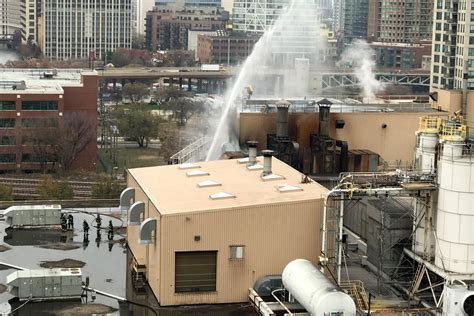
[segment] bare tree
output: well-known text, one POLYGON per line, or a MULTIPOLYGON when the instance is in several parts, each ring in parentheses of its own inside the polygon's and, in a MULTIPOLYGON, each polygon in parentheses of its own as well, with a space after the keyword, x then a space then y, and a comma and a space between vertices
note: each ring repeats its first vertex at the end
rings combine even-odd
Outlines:
POLYGON ((78 112, 70 112, 65 114, 63 122, 56 126, 42 126, 37 128, 31 136, 33 148, 38 162, 45 164, 51 162, 52 160, 56 161, 60 168, 66 171, 70 170, 71 166, 77 159, 79 155, 91 142, 95 141, 95 125, 92 118, 87 117, 84 113, 78 112))
POLYGON ((148 95, 148 88, 145 84, 141 83, 127 83, 123 88, 123 96, 130 99, 132 103, 140 103, 141 100, 148 95))

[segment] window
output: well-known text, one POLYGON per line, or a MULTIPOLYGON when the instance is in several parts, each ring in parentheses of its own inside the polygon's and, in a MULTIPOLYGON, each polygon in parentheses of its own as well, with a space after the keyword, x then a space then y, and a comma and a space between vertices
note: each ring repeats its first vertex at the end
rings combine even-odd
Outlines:
POLYGON ((55 156, 51 154, 44 155, 26 154, 22 154, 22 162, 36 163, 47 162, 56 162, 57 160, 55 156))
POLYGON ((56 101, 23 101, 22 104, 22 110, 57 110, 58 108, 58 102, 56 101))
POLYGON ((0 119, 0 128, 14 128, 15 126, 15 119, 0 119))
POLYGON ((229 259, 234 260, 242 260, 244 257, 244 246, 230 246, 229 249, 230 250, 229 259))
POLYGON ((26 119, 22 119, 22 123, 21 123, 23 128, 37 128, 52 127, 56 127, 58 123, 56 119, 50 118, 28 118, 26 119))
POLYGON ((199 292, 216 291, 216 273, 217 251, 198 251, 194 252, 175 252, 175 293, 190 292, 199 292))
POLYGON ((0 154, 0 163, 15 163, 16 161, 16 154, 11 153, 9 154, 0 154))
POLYGON ((15 101, 0 101, 0 110, 15 110, 16 108, 15 101))
POLYGON ((0 146, 10 146, 15 145, 15 137, 13 136, 0 136, 0 146))

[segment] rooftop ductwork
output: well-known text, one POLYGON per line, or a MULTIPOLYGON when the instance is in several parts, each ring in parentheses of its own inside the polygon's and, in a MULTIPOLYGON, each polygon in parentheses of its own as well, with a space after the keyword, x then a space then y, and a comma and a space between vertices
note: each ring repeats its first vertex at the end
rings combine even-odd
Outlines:
POLYGON ((127 187, 129 188, 124 189, 121 194, 120 197, 120 209, 121 211, 126 210, 129 208, 133 200, 134 203, 135 195, 135 189, 133 188, 127 187))
POLYGON ((333 103, 327 99, 323 99, 317 102, 317 103, 319 107, 319 135, 323 137, 329 137, 329 122, 330 110, 331 106, 333 103))
POLYGON ((291 104, 289 101, 283 100, 278 101, 274 104, 277 108, 277 132, 276 136, 281 137, 288 138, 288 111, 291 104))
POLYGON ((272 174, 272 157, 274 153, 274 151, 270 150, 263 150, 262 153, 264 157, 264 168, 262 174, 263 177, 267 176, 271 174, 272 174))
POLYGON ((141 221, 141 215, 144 214, 145 208, 145 203, 141 201, 136 201, 130 208, 128 219, 128 225, 130 226, 139 225, 141 221))
POLYGON ((152 244, 153 242, 154 236, 153 232, 157 231, 156 230, 157 224, 157 220, 154 218, 148 218, 141 224, 139 236, 139 244, 152 244))
POLYGON ((256 160, 257 154, 257 149, 258 141, 249 141, 247 142, 249 149, 248 161, 247 165, 250 166, 257 164, 257 158, 256 160))

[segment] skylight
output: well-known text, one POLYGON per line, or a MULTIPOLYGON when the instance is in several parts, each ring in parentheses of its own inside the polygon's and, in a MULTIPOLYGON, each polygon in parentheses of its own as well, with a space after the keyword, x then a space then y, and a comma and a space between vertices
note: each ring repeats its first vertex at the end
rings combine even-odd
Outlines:
POLYGON ((189 169, 200 168, 200 166, 192 163, 183 163, 185 164, 181 164, 177 167, 180 169, 189 169))
POLYGON ((200 170, 196 170, 194 171, 190 171, 186 173, 188 177, 204 176, 209 175, 210 175, 210 173, 205 171, 200 170))
POLYGON ((262 176, 262 180, 265 181, 280 180, 285 179, 285 177, 277 174, 272 174, 274 173, 267 175, 266 176, 262 176))
POLYGON ((285 184, 281 185, 277 185, 277 190, 282 193, 288 192, 303 191, 303 189, 301 187, 285 184))
POLYGON ((258 164, 254 164, 254 165, 247 166, 247 169, 251 171, 254 170, 259 170, 263 169, 263 166, 258 164))
POLYGON ((202 188, 207 187, 221 186, 222 184, 218 182, 211 180, 206 180, 208 181, 203 181, 198 183, 198 187, 202 188))
POLYGON ((213 194, 209 195, 210 198, 214 200, 224 199, 235 198, 236 198, 236 196, 230 193, 226 192, 220 192, 213 194))

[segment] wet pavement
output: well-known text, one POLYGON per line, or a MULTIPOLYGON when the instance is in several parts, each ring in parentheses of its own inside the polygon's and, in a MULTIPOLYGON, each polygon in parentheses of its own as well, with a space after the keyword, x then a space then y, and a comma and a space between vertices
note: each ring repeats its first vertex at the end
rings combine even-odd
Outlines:
MULTIPOLYGON (((248 303, 238 304, 171 307, 160 307, 148 285, 139 292, 131 286, 130 265, 132 258, 124 242, 125 213, 121 213, 118 208, 87 208, 62 210, 72 212, 74 219, 74 230, 63 232, 60 228, 52 229, 14 229, 8 228, 4 221, 0 221, 0 262, 30 269, 41 269, 40 265, 45 262, 58 261, 69 259, 86 263, 81 269, 84 283, 89 277, 89 287, 120 297, 126 298, 137 304, 125 303, 120 303, 116 300, 96 294, 93 300, 90 292, 87 298, 87 304, 94 303, 99 305, 86 305, 86 299, 40 302, 29 302, 23 305, 7 291, 0 294, 0 313, 6 309, 6 302, 10 305, 12 310, 19 309, 12 315, 102 315, 139 316, 158 315, 162 316, 183 315, 248 316, 255 315, 248 303), (113 241, 109 241, 107 234, 109 220, 111 220, 115 230, 113 241), (83 223, 85 219, 90 227, 88 241, 84 241, 83 223), (96 212, 101 212, 102 226, 98 232, 96 226, 96 212), (2 245, 11 248, 2 252, 2 245)), ((4 266, 0 266, 0 285, 6 283, 6 276, 17 270, 4 266)))

